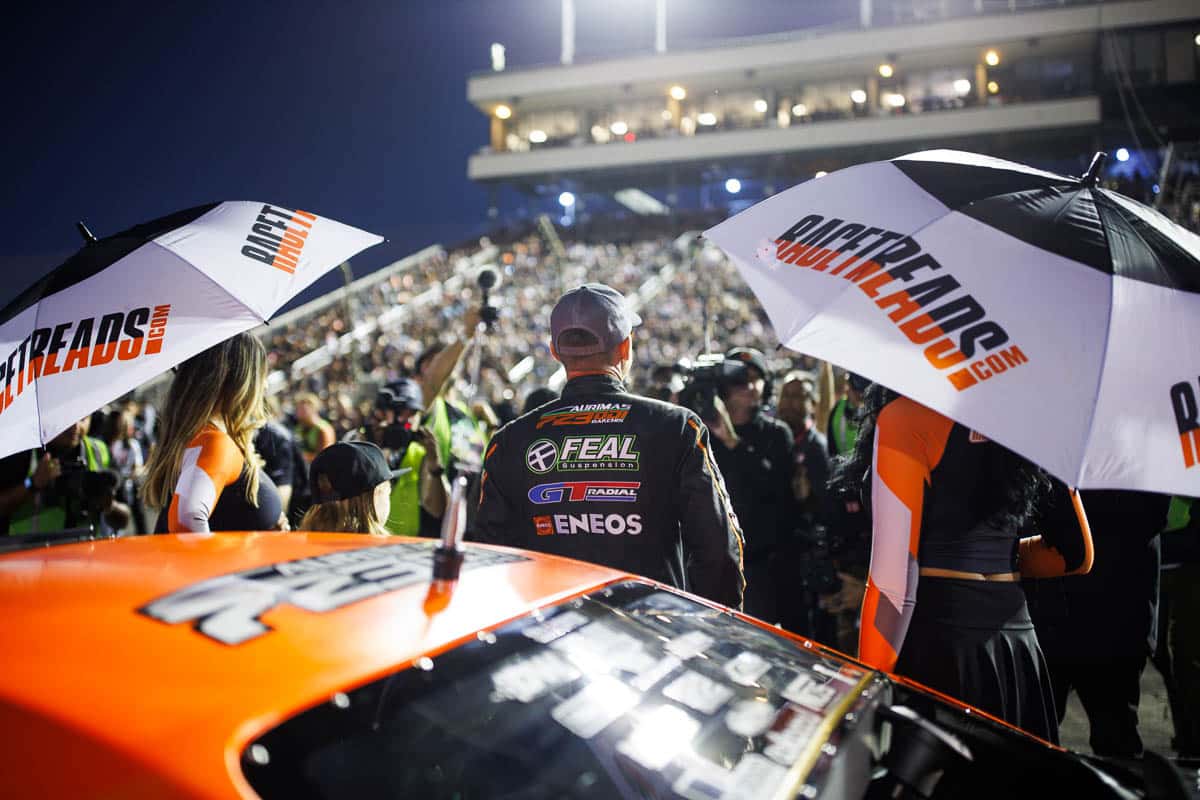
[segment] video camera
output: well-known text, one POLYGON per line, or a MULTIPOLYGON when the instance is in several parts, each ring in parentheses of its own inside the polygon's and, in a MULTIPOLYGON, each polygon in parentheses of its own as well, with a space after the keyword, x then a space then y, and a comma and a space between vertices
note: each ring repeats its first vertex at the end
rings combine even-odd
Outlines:
POLYGON ((698 356, 686 372, 685 383, 679 394, 678 403, 696 413, 703 420, 708 421, 716 418, 715 400, 723 387, 742 378, 747 368, 746 364, 739 360, 726 358, 722 353, 706 353, 698 356))

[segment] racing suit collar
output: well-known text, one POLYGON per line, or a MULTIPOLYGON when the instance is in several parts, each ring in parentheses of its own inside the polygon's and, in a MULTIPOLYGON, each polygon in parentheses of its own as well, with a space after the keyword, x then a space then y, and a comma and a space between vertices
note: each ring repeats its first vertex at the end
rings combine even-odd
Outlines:
POLYGON ((626 392, 626 388, 620 380, 608 374, 590 374, 575 377, 569 380, 562 389, 561 398, 566 399, 573 397, 593 395, 603 393, 626 392))

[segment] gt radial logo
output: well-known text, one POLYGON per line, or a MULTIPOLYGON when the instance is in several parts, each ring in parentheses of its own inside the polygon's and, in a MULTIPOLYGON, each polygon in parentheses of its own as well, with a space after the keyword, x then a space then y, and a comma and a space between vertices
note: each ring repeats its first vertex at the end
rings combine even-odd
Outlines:
POLYGON ((528 498, 533 504, 542 505, 569 502, 597 501, 602 502, 636 502, 641 482, 609 481, 576 481, 539 484, 528 491, 528 498))
POLYGON ((526 451, 526 461, 528 469, 535 474, 543 474, 553 471, 573 471, 612 470, 635 471, 639 469, 640 455, 636 448, 637 435, 618 435, 566 436, 558 443, 549 439, 539 439, 530 444, 526 451))
POLYGON ((1185 468, 1189 469, 1200 463, 1200 404, 1197 400, 1197 392, 1189 382, 1181 382, 1171 387, 1170 398, 1179 434, 1185 468))

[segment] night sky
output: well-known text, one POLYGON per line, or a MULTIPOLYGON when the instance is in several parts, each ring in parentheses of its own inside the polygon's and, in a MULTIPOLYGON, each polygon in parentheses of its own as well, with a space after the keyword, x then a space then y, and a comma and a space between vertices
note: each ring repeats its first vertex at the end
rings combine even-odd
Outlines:
MULTIPOLYGON (((467 75, 490 67, 489 43, 504 42, 510 67, 558 62, 560 42, 560 0, 417 0, 271 3, 202 2, 60 4, 6 16, 0 38, 6 118, 3 123, 4 179, 0 187, 0 306, 80 246, 74 223, 82 218, 99 237, 181 208, 217 200, 252 199, 305 209, 384 235, 389 240, 354 259, 355 274, 364 274, 431 243, 452 243, 486 231, 486 193, 466 179, 466 157, 487 142, 488 120, 465 100, 467 75)), ((828 23, 857 13, 859 0, 669 0, 668 47, 828 23)), ((653 49, 653 0, 577 0, 577 61, 653 49)), ((340 281, 335 272, 319 285, 324 292, 340 281)))

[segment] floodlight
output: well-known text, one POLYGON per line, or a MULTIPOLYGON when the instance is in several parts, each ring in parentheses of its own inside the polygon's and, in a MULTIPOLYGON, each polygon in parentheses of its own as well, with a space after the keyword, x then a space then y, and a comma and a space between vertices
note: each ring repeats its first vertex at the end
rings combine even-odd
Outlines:
POLYGON ((998 82, 994 80, 990 80, 987 85, 987 89, 990 94, 997 94, 1000 89, 998 82))
POLYGON ((853 103, 857 104, 861 104, 865 103, 867 99, 867 95, 865 91, 861 89, 856 89, 850 92, 850 97, 853 103))
POLYGON ((894 74, 894 67, 888 63, 881 63, 878 67, 878 72, 881 77, 886 78, 891 78, 894 74))
POLYGON ((1125 162, 1129 160, 1130 154, 1127 148, 1122 147, 1117 150, 1115 155, 1118 162, 1125 162))
POLYGON ((687 95, 686 89, 679 85, 674 85, 669 89, 668 93, 671 98, 677 101, 681 101, 685 99, 687 95))
POLYGON ((823 170, 819 170, 814 174, 814 178, 822 178, 826 176, 828 172, 823 170))
POLYGON ((575 203, 576 199, 573 193, 564 190, 558 197, 558 202, 564 209, 572 207, 575 203))
POLYGON ((984 58, 985 62, 988 66, 997 66, 1000 62, 1000 57, 997 51, 993 49, 989 49, 985 54, 984 58))
POLYGON ((961 78, 953 81, 953 87, 956 93, 960 96, 965 96, 971 92, 971 82, 967 79, 961 78))
POLYGON ((805 104, 801 103, 796 103, 791 110, 793 116, 798 117, 806 116, 808 114, 808 110, 805 104))
POLYGON ((711 112, 703 112, 697 115, 697 123, 704 126, 712 126, 716 125, 717 121, 716 115, 711 112))
POLYGON ((725 181, 725 190, 730 194, 738 194, 742 188, 740 180, 736 178, 730 178, 725 181))
POLYGON ((530 143, 539 144, 546 142, 548 137, 545 131, 538 129, 533 129, 528 136, 530 143))
POLYGON ((494 113, 497 118, 503 120, 509 119, 512 115, 512 110, 508 105, 500 104, 494 109, 494 113))
POLYGON ((628 125, 623 121, 615 121, 610 125, 610 129, 613 135, 622 136, 628 132, 628 125))
POLYGON ((755 112, 760 113, 766 113, 769 107, 768 103, 765 99, 759 98, 754 101, 753 106, 755 112))
POLYGON ((902 108, 906 103, 906 98, 901 94, 893 93, 891 94, 886 94, 884 100, 887 105, 892 108, 902 108))

